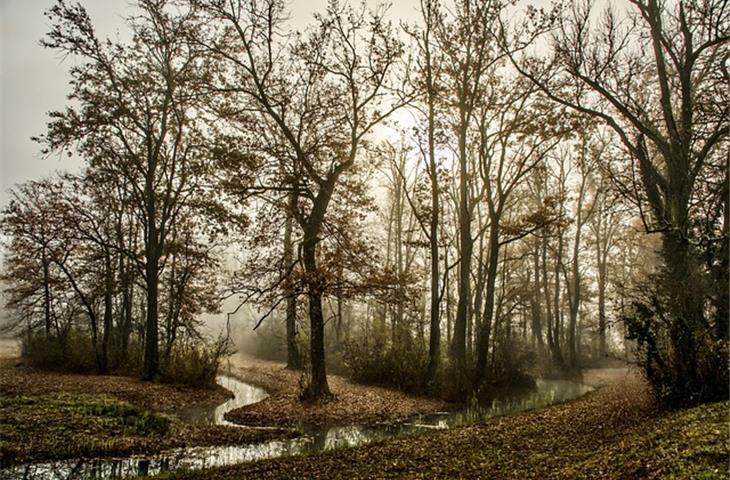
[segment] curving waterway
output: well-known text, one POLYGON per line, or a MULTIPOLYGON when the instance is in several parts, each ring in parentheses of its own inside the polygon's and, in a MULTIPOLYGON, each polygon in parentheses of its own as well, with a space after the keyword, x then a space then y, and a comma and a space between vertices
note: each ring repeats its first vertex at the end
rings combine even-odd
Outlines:
MULTIPOLYGON (((381 440, 418 434, 434 430, 481 422, 491 417, 511 414, 530 409, 543 407, 577 398, 593 389, 589 386, 567 380, 537 380, 537 388, 529 392, 496 400, 489 405, 457 411, 418 416, 404 422, 393 424, 302 427, 303 436, 291 439, 275 440, 253 445, 235 445, 204 447, 187 447, 170 450, 154 455, 138 455, 116 458, 79 459, 20 465, 0 470, 0 480, 33 479, 73 480, 90 479, 116 479, 157 474, 166 471, 180 469, 200 469, 237 464, 250 461, 313 453, 363 445, 381 440)), ((220 405, 212 407, 187 409, 179 412, 180 418, 190 423, 236 425, 223 418, 228 411, 264 400, 268 395, 264 390, 240 381, 233 377, 222 375, 217 378, 218 383, 233 393, 234 397, 220 405)))

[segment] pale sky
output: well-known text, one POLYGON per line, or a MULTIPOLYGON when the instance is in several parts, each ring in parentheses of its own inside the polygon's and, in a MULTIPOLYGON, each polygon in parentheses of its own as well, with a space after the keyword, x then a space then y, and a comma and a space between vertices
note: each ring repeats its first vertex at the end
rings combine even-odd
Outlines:
MULTIPOLYGON (((42 13, 54 4, 55 0, 0 0, 0 208, 4 207, 9 200, 8 190, 17 183, 42 177, 55 170, 73 170, 79 167, 79 160, 63 157, 41 158, 39 145, 29 139, 44 132, 47 119, 47 112, 64 108, 69 89, 67 72, 72 60, 63 60, 58 53, 41 47, 38 43, 48 31, 48 20, 42 13)), ((82 4, 87 8, 98 33, 102 37, 114 36, 116 32, 124 29, 123 17, 130 12, 129 2, 117 0, 82 0, 82 4)), ((289 0, 293 28, 302 28, 312 20, 312 14, 326 6, 326 0, 289 0)), ((413 22, 420 17, 418 10, 419 0, 394 0, 389 12, 392 19, 413 22)), ((531 2, 546 4, 548 0, 539 0, 531 2)), ((378 4, 378 0, 367 0, 367 3, 378 4)))
MULTIPOLYGON (((57 169, 75 169, 78 165, 77 161, 66 158, 41 159, 40 148, 30 137, 44 133, 48 111, 64 108, 68 85, 67 71, 71 60, 63 61, 57 53, 41 47, 39 42, 48 30, 48 20, 42 13, 55 3, 51 0, 0 0, 0 188, 0 209, 9 201, 8 191, 14 184, 43 176, 57 169)), ((101 32, 112 34, 122 25, 121 18, 124 3, 115 1, 121 8, 115 11, 108 9, 109 1, 90 0, 84 2, 101 32)))
MULTIPOLYGON (((31 136, 42 134, 45 130, 47 112, 64 108, 69 89, 67 72, 72 60, 63 60, 58 53, 41 47, 38 43, 48 31, 48 20, 42 13, 54 4, 55 0, 0 0, 0 208, 4 207, 9 200, 8 190, 17 183, 41 177, 57 169, 76 169, 80 165, 78 160, 66 158, 41 158, 39 144, 30 140, 31 136)), ((129 2, 104 0, 81 0, 82 4, 86 7, 100 36, 114 36, 117 31, 125 28, 121 18, 130 11, 129 2)), ((327 0, 290 0, 292 25, 296 28, 301 28, 311 21, 313 12, 322 10, 327 0)), ((389 11, 394 18, 413 20, 418 18, 417 6, 419 0, 397 0, 389 11)))

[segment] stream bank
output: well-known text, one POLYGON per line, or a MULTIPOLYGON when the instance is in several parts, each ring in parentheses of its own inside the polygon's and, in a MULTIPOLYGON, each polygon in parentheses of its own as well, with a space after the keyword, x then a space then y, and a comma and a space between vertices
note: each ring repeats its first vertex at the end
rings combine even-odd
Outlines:
MULTIPOLYGON (((538 408, 576 398, 588 392, 592 388, 581 384, 559 381, 538 381, 536 391, 494 401, 491 405, 464 410, 411 417, 408 421, 397 423, 338 425, 302 425, 303 436, 294 438, 277 438, 263 443, 202 447, 186 447, 167 450, 158 454, 135 455, 117 458, 80 459, 19 465, 0 471, 0 475, 8 479, 40 478, 57 479, 111 479, 147 475, 180 470, 204 470, 224 466, 238 465, 253 461, 314 454, 360 446, 396 438, 419 436, 435 431, 481 422, 495 416, 512 414, 529 409, 538 408)), ((219 425, 229 423, 225 419, 228 410, 246 405, 250 402, 267 402, 266 393, 260 389, 229 376, 220 376, 218 382, 234 393, 234 398, 217 407, 185 411, 180 413, 190 421, 205 425, 219 425)))
POLYGON ((728 479, 730 402, 722 402, 674 412, 658 412, 646 383, 638 374, 621 369, 587 371, 583 381, 599 388, 576 400, 545 408, 493 419, 480 424, 433 432, 429 434, 389 440, 356 448, 323 452, 318 454, 268 460, 206 470, 169 472, 161 476, 166 480, 241 479, 323 478, 328 479, 410 478, 427 479, 437 478, 540 479, 691 479, 728 479))
POLYGON ((357 384, 340 375, 328 374, 328 382, 335 398, 325 403, 302 403, 299 399, 299 385, 302 372, 287 370, 284 363, 256 359, 242 354, 233 354, 224 364, 224 369, 240 380, 264 389, 271 396, 264 401, 231 411, 226 418, 238 424, 289 427, 298 427, 303 424, 313 426, 358 424, 369 425, 398 422, 417 416, 452 410, 458 407, 438 399, 410 395, 396 390, 370 385, 357 384))
MULTIPOLYGON (((216 475, 249 476, 249 471, 258 472, 261 465, 281 465, 271 469, 272 478, 287 476, 287 465, 294 465, 294 472, 311 458, 329 459, 332 451, 337 450, 336 458, 349 457, 356 452, 385 445, 419 445, 429 449, 442 438, 478 430, 488 425, 535 414, 511 415, 518 412, 561 403, 585 395, 592 387, 564 380, 538 381, 538 388, 534 392, 496 401, 484 408, 448 412, 428 411, 424 414, 406 416, 407 420, 398 422, 378 419, 400 419, 409 408, 423 408, 422 399, 409 397, 401 408, 389 408, 387 403, 403 399, 403 394, 382 389, 349 384, 342 390, 334 390, 339 395, 356 395, 364 390, 369 391, 376 407, 369 405, 355 410, 355 414, 365 412, 362 422, 345 423, 353 413, 341 410, 353 402, 305 405, 298 404, 297 408, 308 409, 303 418, 316 419, 311 423, 302 422, 298 426, 303 435, 293 439, 290 431, 267 428, 245 428, 230 426, 230 412, 271 411, 272 407, 261 408, 275 400, 288 403, 294 388, 287 380, 296 373, 286 371, 276 364, 262 367, 260 363, 238 363, 234 359, 228 366, 236 376, 223 376, 218 380, 228 390, 234 392, 234 397, 216 406, 198 405, 175 412, 188 423, 175 420, 173 425, 184 425, 192 432, 218 431, 239 432, 252 438, 227 439, 219 437, 217 442, 206 443, 193 436, 189 437, 190 443, 172 448, 163 441, 156 442, 148 449, 113 454, 118 458, 79 458, 62 461, 28 463, 0 471, 1 478, 48 478, 59 479, 112 478, 165 473, 173 477, 189 475, 176 470, 194 470, 201 473, 188 473, 199 478, 214 469, 216 475), (268 384, 272 389, 270 398, 262 389, 238 380, 247 376, 258 376, 257 385, 268 384), (489 419, 501 415, 509 415, 496 420, 489 419)), ((601 381, 589 376, 586 380, 594 385, 626 383, 626 372, 622 370, 624 378, 615 379, 616 372, 601 381)), ((334 376, 332 384, 339 388, 347 381, 334 376)), ((567 405, 578 404, 598 394, 592 393, 567 405)), ((289 410, 281 412, 281 418, 292 418, 289 410)), ((560 406, 538 411, 547 412, 564 407, 560 406)), ((331 467, 343 468, 341 461, 331 467)), ((459 458, 469 450, 456 454, 459 458)), ((356 460, 352 468, 359 468, 356 460)), ((435 402, 428 407, 436 408, 435 402)), ((320 475, 314 470, 312 476, 320 475)))

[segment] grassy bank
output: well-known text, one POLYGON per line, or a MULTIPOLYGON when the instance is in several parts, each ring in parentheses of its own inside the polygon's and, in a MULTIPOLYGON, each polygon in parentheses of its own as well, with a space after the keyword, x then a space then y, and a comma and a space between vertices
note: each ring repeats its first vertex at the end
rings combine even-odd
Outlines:
POLYGON ((265 461, 206 471, 165 474, 165 479, 308 478, 466 478, 565 479, 690 478, 727 479, 730 450, 728 443, 728 401, 670 413, 656 411, 646 386, 634 374, 620 379, 576 401, 514 416, 495 419, 485 424, 434 433, 417 437, 388 441, 364 447, 310 456, 265 461))
POLYGON ((110 398, 91 395, 72 395, 56 394, 29 396, 24 395, 3 397, 0 401, 0 454, 4 463, 28 461, 33 459, 79 457, 111 453, 129 453, 149 448, 164 440, 170 428, 170 421, 165 417, 110 398))
POLYGON ((247 444, 294 435, 292 430, 264 430, 223 426, 198 426, 185 424, 170 414, 177 409, 190 406, 215 405, 227 399, 230 393, 222 389, 196 389, 188 386, 157 384, 126 377, 53 373, 24 367, 17 360, 5 359, 0 362, 0 464, 4 466, 12 464, 69 458, 111 456, 139 453, 151 454, 174 447, 204 445, 247 444))
POLYGON ((230 394, 221 388, 199 389, 184 385, 152 383, 124 376, 75 374, 52 372, 24 366, 20 359, 0 357, 0 464, 4 465, 49 460, 84 457, 117 456, 137 453, 152 454, 174 447, 257 443, 274 438, 286 438, 297 434, 293 428, 302 423, 312 424, 333 423, 370 423, 407 418, 415 414, 435 411, 446 408, 443 402, 425 398, 414 397, 388 389, 358 385, 338 376, 330 376, 330 384, 336 396, 334 401, 323 404, 303 404, 299 401, 297 385, 300 373, 286 370, 282 364, 234 357, 229 364, 233 374, 246 381, 264 388, 272 395, 264 401, 230 413, 226 418, 242 425, 280 425, 281 429, 260 429, 223 426, 195 426, 184 424, 171 415, 176 410, 193 406, 214 405, 224 401, 230 394))

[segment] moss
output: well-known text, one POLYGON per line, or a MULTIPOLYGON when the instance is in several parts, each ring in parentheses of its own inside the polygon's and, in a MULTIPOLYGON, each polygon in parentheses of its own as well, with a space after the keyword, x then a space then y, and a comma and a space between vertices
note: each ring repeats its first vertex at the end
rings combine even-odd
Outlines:
POLYGON ((159 435, 163 434, 168 430, 169 422, 167 418, 139 408, 127 403, 106 399, 79 404, 80 413, 84 415, 100 417, 109 417, 116 418, 125 428, 129 434, 136 435, 159 435))
POLYGON ((259 443, 274 439, 291 438, 300 434, 292 429, 263 430, 223 426, 201 426, 185 424, 178 420, 139 407, 126 402, 95 394, 78 394, 57 393, 40 395, 0 395, 0 465, 5 466, 20 463, 86 457, 121 456, 135 454, 153 454, 167 449, 185 446, 193 446, 259 443))
POLYGON ((3 396, 0 400, 0 450, 3 464, 40 458, 62 458, 87 456, 127 450, 134 438, 159 439, 168 432, 170 421, 166 418, 127 403, 101 396, 57 394, 34 396, 3 396))

